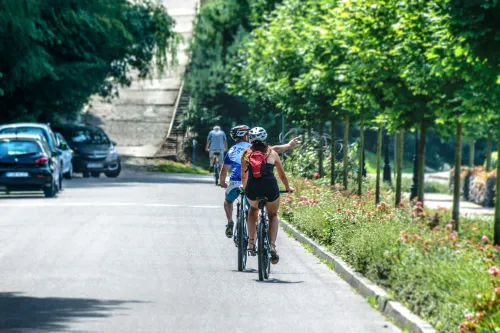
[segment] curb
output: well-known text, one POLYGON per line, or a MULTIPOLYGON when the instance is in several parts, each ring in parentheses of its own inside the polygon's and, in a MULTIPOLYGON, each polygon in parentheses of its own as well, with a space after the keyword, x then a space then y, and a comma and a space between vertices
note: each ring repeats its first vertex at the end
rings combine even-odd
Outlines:
POLYGON ((435 329, 428 323, 413 313, 402 304, 396 301, 392 300, 387 292, 359 273, 354 271, 349 265, 340 258, 332 254, 325 248, 306 236, 288 223, 280 219, 280 226, 298 241, 309 246, 315 255, 332 266, 334 271, 340 275, 349 285, 355 289, 365 298, 371 298, 375 299, 378 305, 378 310, 388 317, 394 320, 398 327, 402 329, 409 329, 415 333, 436 333, 435 329))

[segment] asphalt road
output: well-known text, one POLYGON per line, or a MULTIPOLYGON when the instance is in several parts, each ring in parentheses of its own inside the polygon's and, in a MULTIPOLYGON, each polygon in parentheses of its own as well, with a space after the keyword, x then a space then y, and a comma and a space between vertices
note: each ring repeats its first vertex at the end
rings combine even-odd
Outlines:
POLYGON ((278 241, 281 258, 280 264, 273 266, 270 282, 258 282, 255 258, 250 258, 247 272, 237 272, 236 249, 232 242, 224 236, 224 216, 221 206, 223 191, 211 184, 211 178, 202 177, 137 174, 128 173, 116 180, 102 179, 74 179, 66 182, 66 190, 56 199, 46 199, 38 195, 0 196, 0 332, 162 332, 310 332, 369 333, 399 332, 333 272, 281 231, 278 241))

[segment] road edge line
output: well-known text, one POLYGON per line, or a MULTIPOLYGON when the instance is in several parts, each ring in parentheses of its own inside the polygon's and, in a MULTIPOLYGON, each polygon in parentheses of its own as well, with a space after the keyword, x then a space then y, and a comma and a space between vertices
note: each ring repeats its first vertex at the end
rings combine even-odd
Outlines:
POLYGON ((412 312, 401 303, 393 300, 386 291, 361 274, 353 270, 345 261, 331 253, 327 249, 299 231, 293 226, 286 221, 280 220, 280 226, 295 239, 301 243, 310 247, 314 255, 328 263, 336 273, 340 275, 350 286, 356 290, 366 299, 370 298, 376 300, 377 305, 377 309, 387 317, 392 319, 400 329, 409 329, 415 333, 436 333, 435 329, 427 322, 412 312))

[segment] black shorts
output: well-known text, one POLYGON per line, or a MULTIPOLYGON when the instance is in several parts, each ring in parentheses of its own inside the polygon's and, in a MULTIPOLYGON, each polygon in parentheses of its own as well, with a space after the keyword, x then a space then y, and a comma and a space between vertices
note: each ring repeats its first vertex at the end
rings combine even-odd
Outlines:
POLYGON ((272 202, 279 198, 280 194, 278 184, 276 179, 273 175, 272 177, 267 177, 260 179, 249 178, 245 192, 246 197, 250 200, 256 201, 258 197, 266 197, 268 200, 268 202, 272 202))

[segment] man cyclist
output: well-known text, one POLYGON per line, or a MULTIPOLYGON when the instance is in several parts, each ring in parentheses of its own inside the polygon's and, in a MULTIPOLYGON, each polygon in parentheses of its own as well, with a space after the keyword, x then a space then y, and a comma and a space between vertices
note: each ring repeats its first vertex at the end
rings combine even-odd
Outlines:
MULTIPOLYGON (((231 147, 225 156, 223 166, 220 172, 220 186, 226 189, 224 208, 228 222, 226 226, 226 237, 232 238, 234 223, 232 219, 233 209, 233 202, 239 197, 239 188, 242 183, 241 178, 241 157, 244 151, 252 145, 248 141, 248 137, 249 127, 245 125, 240 125, 231 129, 230 135, 232 139, 236 141, 235 145, 231 147), (229 184, 226 183, 226 178, 229 168, 231 168, 231 172, 229 184)), ((287 144, 277 146, 273 146, 273 150, 280 154, 296 146, 298 142, 298 138, 294 138, 287 144)))
POLYGON ((220 160, 224 154, 228 149, 226 134, 221 130, 220 126, 214 126, 213 130, 208 134, 206 145, 206 150, 209 154, 210 164, 210 170, 213 171, 214 158, 216 154, 220 160))

